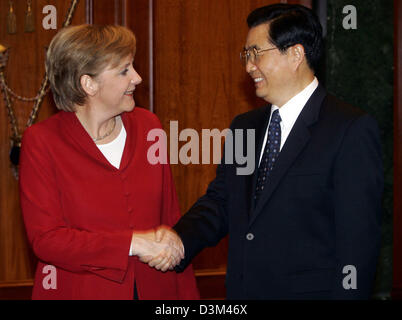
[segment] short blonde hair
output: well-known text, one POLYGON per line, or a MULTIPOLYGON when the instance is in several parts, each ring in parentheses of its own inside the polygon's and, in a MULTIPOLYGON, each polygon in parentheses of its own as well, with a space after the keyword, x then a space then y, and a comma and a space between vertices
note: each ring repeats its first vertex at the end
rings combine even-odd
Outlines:
POLYGON ((136 40, 132 31, 122 26, 106 25, 79 25, 64 28, 59 31, 52 40, 47 51, 46 60, 46 70, 56 105, 58 109, 71 112, 75 111, 74 105, 84 105, 86 101, 87 96, 81 85, 80 80, 81 76, 88 75, 95 78, 108 66, 115 67, 125 58, 130 55, 135 55, 136 45, 136 40))

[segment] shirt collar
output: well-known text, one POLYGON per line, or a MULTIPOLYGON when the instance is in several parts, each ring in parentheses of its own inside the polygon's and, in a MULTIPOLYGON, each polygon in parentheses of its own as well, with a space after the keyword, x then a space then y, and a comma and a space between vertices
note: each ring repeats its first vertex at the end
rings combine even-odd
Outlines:
POLYGON ((276 105, 272 105, 271 112, 271 116, 274 111, 278 109, 282 120, 281 125, 288 127, 292 127, 307 102, 318 86, 318 78, 314 77, 313 81, 306 87, 300 92, 292 98, 285 104, 280 108, 276 105))

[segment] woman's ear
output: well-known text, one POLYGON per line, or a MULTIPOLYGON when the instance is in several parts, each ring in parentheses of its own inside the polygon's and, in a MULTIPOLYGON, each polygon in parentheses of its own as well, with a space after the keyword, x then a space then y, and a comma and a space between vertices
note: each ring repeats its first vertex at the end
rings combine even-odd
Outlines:
POLYGON ((81 86, 88 96, 93 96, 97 93, 99 86, 97 82, 90 76, 85 74, 81 76, 80 81, 81 86))

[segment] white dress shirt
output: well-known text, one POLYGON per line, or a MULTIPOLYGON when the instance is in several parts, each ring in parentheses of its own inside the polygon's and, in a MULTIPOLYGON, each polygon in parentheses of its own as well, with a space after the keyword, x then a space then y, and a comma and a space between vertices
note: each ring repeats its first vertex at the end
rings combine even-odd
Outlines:
MULTIPOLYGON (((280 108, 276 105, 272 105, 271 111, 270 118, 271 119, 273 111, 279 110, 279 114, 282 120, 280 124, 281 128, 281 140, 280 151, 285 143, 287 138, 292 130, 293 126, 304 107, 307 102, 318 86, 318 81, 316 77, 314 77, 314 80, 304 89, 292 98, 285 104, 280 108)), ((265 147, 267 139, 269 126, 268 124, 265 134, 263 143, 262 148, 260 152, 260 156, 259 163, 261 162, 263 151, 265 147)))
POLYGON ((109 143, 100 145, 96 145, 103 154, 108 161, 115 167, 119 169, 122 156, 124 149, 127 134, 123 124, 122 123, 122 127, 118 137, 109 143))

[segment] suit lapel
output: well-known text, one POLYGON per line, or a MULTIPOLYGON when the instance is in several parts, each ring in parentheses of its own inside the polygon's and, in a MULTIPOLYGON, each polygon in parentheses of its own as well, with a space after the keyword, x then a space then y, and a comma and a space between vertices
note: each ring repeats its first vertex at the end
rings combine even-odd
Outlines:
MULTIPOLYGON (((254 211, 252 206, 251 212, 252 212, 249 222, 250 226, 255 219, 261 212, 265 205, 269 200, 283 178, 302 150, 303 150, 310 139, 310 131, 308 127, 315 123, 318 119, 322 103, 326 95, 325 89, 320 84, 306 104, 295 123, 279 155, 275 166, 269 177, 263 193, 262 193, 254 211)), ((256 179, 258 171, 257 168, 253 177, 253 195, 252 202, 254 205, 254 196, 256 179)), ((256 160, 256 167, 257 167, 257 158, 256 160)), ((258 151, 261 147, 260 145, 258 151)))
POLYGON ((89 135, 81 124, 74 112, 70 112, 60 111, 61 117, 65 120, 64 122, 69 126, 68 130, 65 130, 68 134, 69 139, 73 139, 78 147, 79 146, 83 153, 87 153, 91 157, 95 159, 98 163, 111 170, 116 171, 124 169, 132 158, 133 152, 135 148, 135 142, 133 137, 137 137, 137 128, 133 126, 133 122, 129 118, 129 113, 124 113, 121 115, 127 135, 126 136, 126 141, 120 165, 120 169, 115 168, 106 158, 93 141, 89 135))

